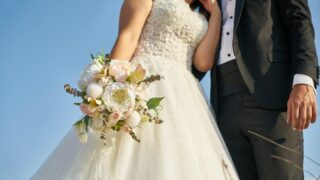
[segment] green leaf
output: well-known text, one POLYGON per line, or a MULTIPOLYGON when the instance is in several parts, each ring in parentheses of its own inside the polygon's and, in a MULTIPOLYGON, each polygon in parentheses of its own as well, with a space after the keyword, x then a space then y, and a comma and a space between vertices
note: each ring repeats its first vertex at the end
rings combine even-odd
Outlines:
POLYGON ((89 116, 85 116, 83 119, 84 122, 88 125, 89 125, 90 117, 89 116))
POLYGON ((80 103, 74 103, 74 105, 79 106, 82 104, 80 103))
POLYGON ((73 126, 78 126, 82 121, 82 120, 83 119, 79 120, 73 124, 75 125, 73 126))
POLYGON ((95 57, 91 52, 90 55, 92 60, 96 58, 95 57))
POLYGON ((157 97, 159 98, 155 97, 157 98, 151 98, 151 99, 147 101, 147 105, 148 109, 154 109, 159 106, 161 102, 164 98, 165 97, 157 97))
POLYGON ((123 120, 119 120, 116 125, 115 125, 111 127, 114 131, 120 131, 121 127, 125 124, 125 121, 123 120))
POLYGON ((88 124, 89 126, 90 117, 88 116, 84 116, 83 118, 74 123, 74 126, 78 126, 80 123, 85 122, 87 126, 88 124))

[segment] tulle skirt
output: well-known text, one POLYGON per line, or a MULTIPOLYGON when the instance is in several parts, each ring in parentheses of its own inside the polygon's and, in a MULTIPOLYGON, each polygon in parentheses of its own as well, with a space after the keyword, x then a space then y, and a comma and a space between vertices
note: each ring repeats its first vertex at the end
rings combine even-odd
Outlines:
POLYGON ((238 177, 230 156, 218 129, 215 120, 213 112, 209 107, 199 83, 187 68, 186 66, 180 63, 164 59, 154 59, 150 60, 139 59, 140 63, 149 70, 150 74, 156 73, 164 76, 164 80, 151 84, 146 92, 146 96, 150 96, 165 97, 162 103, 163 108, 160 112, 160 117, 165 121, 160 125, 156 125, 152 123, 146 123, 139 128, 135 129, 136 135, 140 138, 141 143, 134 142, 127 133, 117 134, 105 147, 101 142, 98 135, 94 133, 89 134, 89 141, 85 144, 79 142, 76 131, 71 129, 44 163, 31 179, 36 180, 210 180, 236 180, 238 177))

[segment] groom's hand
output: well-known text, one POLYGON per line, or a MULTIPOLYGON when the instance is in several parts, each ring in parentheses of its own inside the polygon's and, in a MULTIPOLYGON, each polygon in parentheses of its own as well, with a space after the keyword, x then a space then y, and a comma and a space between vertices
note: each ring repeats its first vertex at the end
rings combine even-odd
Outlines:
POLYGON ((293 88, 288 101, 287 106, 287 118, 288 116, 287 122, 291 125, 294 130, 301 131, 308 128, 308 126, 316 121, 317 112, 317 108, 316 97, 313 87, 303 84, 298 84, 293 87, 293 88))

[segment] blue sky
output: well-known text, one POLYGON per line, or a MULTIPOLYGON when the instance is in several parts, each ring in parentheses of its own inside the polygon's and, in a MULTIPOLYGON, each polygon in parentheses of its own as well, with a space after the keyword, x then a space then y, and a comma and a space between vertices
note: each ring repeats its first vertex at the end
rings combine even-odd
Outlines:
MULTIPOLYGON (((116 37, 119 9, 122 1, 107 1, 99 0, 93 1, 57 0, 53 1, 45 0, 0 0, 0 121, 0 179, 20 180, 29 179, 71 127, 72 123, 80 117, 82 113, 72 104, 77 100, 64 92, 63 86, 66 82, 75 85, 82 69, 88 62, 90 52, 95 53, 103 49, 107 52, 110 51, 116 37)), ((320 162, 320 121, 305 132, 305 153, 320 162)), ((320 17, 320 0, 309 0, 314 19, 316 34, 320 36, 320 20, 314 17, 320 17)), ((306 162, 306 168, 314 172, 320 172, 319 169, 306 162)), ((202 83, 207 93, 209 85, 207 77, 202 83)), ((320 53, 320 38, 316 39, 319 55, 320 53)))

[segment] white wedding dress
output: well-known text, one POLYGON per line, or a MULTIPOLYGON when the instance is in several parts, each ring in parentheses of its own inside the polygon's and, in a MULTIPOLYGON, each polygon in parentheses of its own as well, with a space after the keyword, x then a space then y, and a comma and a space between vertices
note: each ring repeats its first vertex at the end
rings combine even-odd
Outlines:
POLYGON ((147 69, 149 74, 160 74, 165 77, 164 80, 152 84, 146 91, 147 96, 165 97, 162 103, 163 109, 159 112, 164 123, 157 125, 150 123, 146 123, 140 128, 134 130, 142 143, 137 143, 126 133, 116 135, 107 146, 103 146, 97 134, 89 134, 89 141, 85 144, 79 142, 76 132, 72 129, 31 179, 36 180, 237 180, 238 177, 227 149, 217 127, 213 114, 206 101, 199 83, 191 73, 192 56, 197 45, 206 33, 208 26, 206 19, 198 13, 191 10, 185 0, 154 0, 153 6, 142 33, 140 41, 132 61, 140 64, 147 69))

